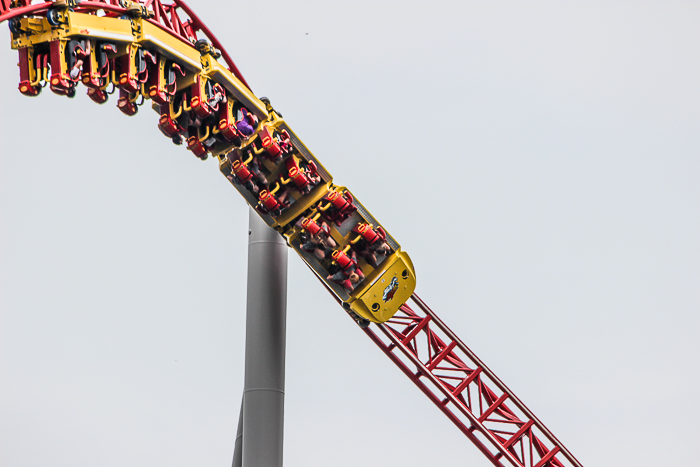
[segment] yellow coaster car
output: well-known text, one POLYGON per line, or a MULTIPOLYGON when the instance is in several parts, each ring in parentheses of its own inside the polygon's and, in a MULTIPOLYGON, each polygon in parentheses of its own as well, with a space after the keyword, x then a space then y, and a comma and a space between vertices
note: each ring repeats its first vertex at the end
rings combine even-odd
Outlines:
POLYGON ((184 144, 197 157, 205 161, 210 154, 218 159, 220 170, 269 226, 276 229, 339 300, 360 325, 389 320, 414 292, 415 274, 410 258, 347 188, 334 185, 332 176, 304 145, 265 98, 259 99, 250 90, 224 51, 217 48, 215 38, 199 39, 194 30, 176 22, 157 23, 161 12, 136 3, 115 5, 69 2, 32 6, 31 14, 40 11, 47 16, 17 17, 11 21, 12 46, 19 51, 20 93, 35 97, 47 84, 55 94, 73 97, 79 84, 85 85, 90 99, 101 104, 107 102, 109 94, 119 91, 118 109, 131 117, 148 99, 159 116, 158 128, 176 144, 184 144), (229 67, 218 61, 223 56, 229 67))

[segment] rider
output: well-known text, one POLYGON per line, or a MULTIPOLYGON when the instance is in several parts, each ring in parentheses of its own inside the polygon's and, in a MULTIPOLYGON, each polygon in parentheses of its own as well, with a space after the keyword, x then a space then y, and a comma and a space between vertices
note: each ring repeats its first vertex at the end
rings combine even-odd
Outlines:
POLYGON ((334 250, 332 254, 333 264, 338 266, 338 270, 334 273, 330 274, 327 279, 343 286, 348 293, 354 292, 354 286, 365 278, 364 274, 357 264, 356 255, 354 251, 350 251, 350 257, 346 253, 351 249, 349 245, 342 250, 334 250))
POLYGON ((376 268, 378 265, 377 255, 387 256, 391 250, 386 240, 386 233, 381 226, 374 230, 372 224, 360 223, 351 230, 359 235, 350 242, 354 247, 360 256, 364 258, 371 266, 376 268))
POLYGON ((327 254, 331 253, 337 245, 330 233, 330 227, 323 221, 320 225, 316 222, 321 215, 317 213, 314 217, 310 218, 302 217, 297 221, 296 226, 303 228, 300 236, 301 242, 301 249, 308 252, 313 252, 318 259, 325 259, 327 254))

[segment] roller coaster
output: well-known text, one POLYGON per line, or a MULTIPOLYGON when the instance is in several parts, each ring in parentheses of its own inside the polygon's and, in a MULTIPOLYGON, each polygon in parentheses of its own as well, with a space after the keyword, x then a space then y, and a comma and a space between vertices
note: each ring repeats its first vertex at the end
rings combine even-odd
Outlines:
POLYGON ((0 22, 8 21, 12 46, 19 54, 19 92, 34 98, 46 87, 58 95, 74 98, 81 82, 91 100, 102 105, 118 91, 116 107, 127 116, 134 116, 148 100, 158 115, 157 127, 173 144, 182 145, 200 159, 216 158, 221 173, 270 227, 276 230, 363 331, 494 465, 524 467, 582 466, 573 455, 435 314, 414 292, 417 278, 410 257, 347 187, 334 185, 332 176, 297 136, 267 98, 257 98, 227 52, 213 34, 184 2, 109 0, 58 0, 32 4, 31 0, 0 0, 0 22))

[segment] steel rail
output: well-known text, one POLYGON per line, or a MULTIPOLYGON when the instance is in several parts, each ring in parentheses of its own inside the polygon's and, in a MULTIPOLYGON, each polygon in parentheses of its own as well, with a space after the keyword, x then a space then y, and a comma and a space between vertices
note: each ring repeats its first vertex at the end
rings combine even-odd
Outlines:
MULTIPOLYGON (((384 322, 377 326, 389 339, 394 347, 400 349, 405 356, 418 368, 418 374, 410 378, 415 382, 422 376, 428 379, 434 386, 440 390, 443 394, 462 414, 468 418, 471 423, 471 427, 467 428, 454 414, 450 417, 453 422, 458 421, 460 430, 465 433, 469 431, 470 435, 469 437, 474 443, 477 438, 473 434, 474 428, 478 429, 481 434, 486 437, 491 444, 500 451, 499 453, 507 459, 513 466, 520 467, 523 465, 512 453, 507 450, 500 449, 500 444, 498 440, 492 432, 484 427, 476 415, 463 404, 459 400, 451 391, 447 390, 435 374, 434 375, 412 350, 407 347, 406 343, 399 339, 394 333, 384 322)), ((444 408, 443 413, 449 410, 446 404, 439 400, 434 395, 430 398, 439 407, 444 408)), ((504 465, 497 459, 500 457, 489 452, 488 458, 498 467, 504 465)), ((482 442, 476 445, 485 454, 488 450, 482 442)), ((407 369, 403 372, 408 374, 407 369)), ((419 332, 425 329, 421 328, 419 332)), ((414 337, 419 333, 415 333, 414 337)))
POLYGON ((420 377, 413 373, 409 367, 405 364, 369 327, 363 330, 367 335, 390 359, 447 417, 471 441, 494 466, 499 467, 506 467, 500 461, 498 457, 491 452, 485 444, 470 431, 459 419, 420 379, 420 377))
MULTIPOLYGON (((387 337, 392 344, 388 345, 369 327, 362 330, 389 358, 457 427, 485 456, 496 467, 505 467, 500 458, 506 458, 511 465, 518 467, 526 465, 509 450, 524 438, 534 424, 554 446, 546 451, 536 463, 531 460, 530 465, 534 467, 562 466, 556 457, 560 453, 575 467, 583 466, 570 452, 522 402, 444 323, 415 293, 411 298, 433 323, 451 339, 454 344, 444 346, 442 353, 446 356, 457 346, 477 365, 471 376, 462 381, 473 382, 473 378, 483 372, 504 394, 478 417, 457 398, 432 372, 438 365, 429 368, 420 359, 385 323, 375 324, 387 337), (487 417, 509 398, 530 420, 512 421, 523 425, 515 433, 493 430, 482 425, 487 417), (415 374, 393 351, 398 348, 419 369, 415 374), (495 454, 472 432, 477 429, 499 451, 495 454), (448 406, 448 401, 470 420, 471 426, 467 427, 448 406), (441 400, 420 378, 425 377, 447 397, 441 400), (510 435, 508 439, 499 440, 497 434, 510 435)), ((322 280, 318 278, 338 303, 343 304, 322 280)), ((530 452, 534 449, 532 441, 537 437, 530 433, 530 452)), ((418 330, 413 337, 426 328, 416 326, 413 330, 418 330)), ((423 318, 423 322, 429 321, 423 318)))
POLYGON ((558 447, 563 455, 576 467, 584 467, 558 439, 510 389, 481 361, 471 349, 464 344, 461 340, 416 294, 413 294, 412 299, 421 310, 427 314, 437 326, 451 338, 464 353, 468 355, 471 360, 479 366, 482 370, 503 393, 507 394, 510 401, 528 417, 534 422, 534 425, 538 427, 551 443, 558 447))
POLYGON ((195 28, 201 30, 214 46, 216 48, 221 52, 222 56, 229 67, 229 69, 252 93, 252 90, 240 72, 232 59, 221 43, 218 40, 213 33, 185 3, 181 0, 175 0, 174 4, 181 8, 195 23, 199 27, 195 28))

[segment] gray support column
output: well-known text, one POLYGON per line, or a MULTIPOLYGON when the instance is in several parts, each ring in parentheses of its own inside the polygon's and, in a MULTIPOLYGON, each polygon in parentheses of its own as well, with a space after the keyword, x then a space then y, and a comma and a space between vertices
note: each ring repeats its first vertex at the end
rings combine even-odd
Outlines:
POLYGON ((239 420, 234 447, 234 454, 233 458, 232 467, 242 467, 242 435, 243 413, 243 402, 242 400, 241 407, 239 416, 239 420))
MULTIPOLYGON (((285 374, 287 274, 287 247, 283 238, 267 225, 251 208, 249 218, 249 232, 245 375, 242 411, 242 454, 242 467, 282 467, 283 452, 284 396, 285 374)), ((234 453, 234 461, 238 453, 234 453)))

